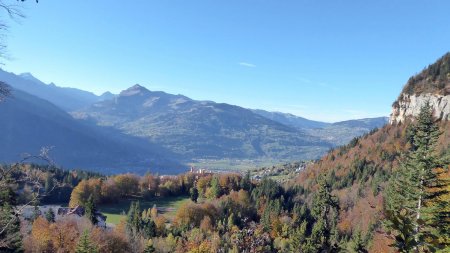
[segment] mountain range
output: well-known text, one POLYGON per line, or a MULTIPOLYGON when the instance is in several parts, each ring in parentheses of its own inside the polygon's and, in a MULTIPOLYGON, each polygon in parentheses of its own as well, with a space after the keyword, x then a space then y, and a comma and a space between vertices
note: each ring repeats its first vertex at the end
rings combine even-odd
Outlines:
POLYGON ((108 92, 98 96, 90 92, 72 88, 65 88, 50 84, 46 84, 28 73, 17 75, 0 70, 0 79, 10 85, 14 90, 14 96, 0 105, 0 117, 9 124, 3 124, 0 128, 3 134, 0 161, 10 162, 18 159, 18 154, 25 152, 31 153, 43 146, 54 146, 54 158, 60 164, 67 167, 79 167, 103 170, 110 168, 135 170, 139 167, 142 174, 147 167, 162 173, 174 173, 194 159, 255 159, 292 160, 315 159, 331 148, 348 142, 351 138, 382 126, 387 122, 387 118, 356 120, 331 124, 323 122, 313 121, 290 114, 248 109, 228 104, 194 100, 182 95, 174 95, 159 91, 151 91, 140 85, 135 85, 116 95, 108 92))

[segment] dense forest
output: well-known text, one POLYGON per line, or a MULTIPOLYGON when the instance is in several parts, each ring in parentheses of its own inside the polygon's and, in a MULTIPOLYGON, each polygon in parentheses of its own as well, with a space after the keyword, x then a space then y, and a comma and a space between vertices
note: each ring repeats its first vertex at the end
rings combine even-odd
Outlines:
MULTIPOLYGON (((46 152, 36 156, 31 155, 15 164, 0 164, 0 252, 10 253, 33 252, 105 253, 116 252, 148 253, 153 252, 225 253, 290 252, 314 253, 337 252, 364 253, 425 252, 450 253, 450 123, 443 118, 441 122, 432 116, 436 109, 426 101, 418 115, 408 115, 405 121, 390 124, 352 140, 348 144, 332 149, 319 160, 309 163, 285 164, 280 169, 286 177, 274 181, 270 172, 278 168, 263 168, 240 173, 217 173, 194 171, 172 176, 148 173, 143 175, 129 173, 108 175, 79 170, 67 170, 54 166, 46 152), (106 206, 122 205, 127 202, 126 212, 120 215, 117 223, 106 223, 101 213, 106 206), (179 205, 170 210, 157 205, 148 205, 168 198, 183 198, 179 205), (47 164, 35 163, 41 158, 47 164)), ((132 119, 123 127, 136 134, 146 126, 145 136, 166 138, 170 133, 175 140, 193 129, 201 133, 211 133, 202 141, 196 134, 184 141, 181 148, 175 145, 182 155, 196 149, 204 151, 213 157, 228 151, 234 158, 257 157, 266 153, 288 158, 298 153, 306 143, 312 146, 302 151, 315 152, 329 147, 328 142, 313 140, 302 132, 255 115, 249 110, 229 105, 187 100, 178 96, 164 106, 173 109, 183 99, 194 105, 185 107, 185 112, 196 111, 196 114, 180 113, 179 109, 164 116, 162 124, 132 119), (198 123, 216 118, 222 127, 211 131, 212 123, 200 128, 198 123), (176 117, 181 125, 170 123, 176 117), (234 129, 239 135, 222 129, 234 129), (231 144, 227 150, 221 144, 231 144), (224 138, 215 138, 219 132, 224 138)), ((426 94, 436 96, 439 100, 450 93, 450 52, 410 79, 400 96, 426 94)), ((124 114, 118 114, 117 101, 127 101, 131 94, 141 98, 151 93, 140 86, 133 86, 117 99, 105 102, 102 108, 113 116, 104 118, 105 122, 112 119, 123 125, 124 114)), ((16 4, 26 0, 13 1, 12 5, 0 0, 0 8, 12 18, 24 16, 16 4)), ((11 87, 0 80, 0 102, 13 94, 11 87)), ((150 110, 146 99, 132 110, 127 102, 122 108, 138 114, 142 108, 150 110)), ((141 119, 157 115, 152 110, 150 114, 137 115, 141 119)), ((0 38, 0 57, 3 57, 4 43, 0 38)), ((0 31, 8 26, 0 21, 0 31)), ((255 64, 239 63, 253 68, 255 64)), ((20 124, 35 127, 32 123, 20 124)))
POLYGON ((444 159, 448 154, 448 138, 444 138, 446 124, 435 124, 431 115, 431 106, 423 108, 417 121, 399 126, 387 126, 356 139, 347 145, 331 151, 328 155, 302 172, 298 178, 284 185, 265 177, 261 180, 252 180, 250 174, 231 174, 189 173, 173 176, 120 174, 112 177, 78 171, 65 171, 50 167, 28 165, 12 170, 6 166, 1 171, 14 171, 1 179, 1 226, 6 228, 1 234, 2 250, 6 252, 166 252, 396 252, 448 252, 450 220, 448 160, 444 159), (69 216, 55 220, 53 214, 46 213, 38 214, 28 221, 19 218, 13 210, 13 206, 20 202, 26 203, 30 197, 39 193, 20 182, 31 174, 41 174, 40 201, 44 203, 55 201, 66 201, 72 208, 79 205, 87 208, 83 219, 74 219, 69 216), (115 226, 106 228, 98 227, 94 213, 100 204, 117 202, 122 199, 133 199, 125 218, 115 226), (169 219, 155 207, 147 209, 141 208, 139 200, 168 196, 189 196, 190 200, 179 207, 174 217, 169 219))

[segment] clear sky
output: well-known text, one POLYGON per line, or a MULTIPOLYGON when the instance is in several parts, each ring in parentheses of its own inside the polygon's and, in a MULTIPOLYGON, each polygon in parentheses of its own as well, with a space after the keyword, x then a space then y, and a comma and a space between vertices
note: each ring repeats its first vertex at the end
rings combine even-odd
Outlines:
POLYGON ((99 94, 107 90, 117 93, 136 83, 151 89, 186 95, 194 99, 231 103, 245 107, 288 112, 312 119, 330 121, 389 115, 392 104, 408 78, 450 50, 450 1, 400 0, 355 1, 290 0, 231 0, 223 1, 203 0, 145 0, 123 1, 91 0, 87 1, 63 0, 40 0, 37 5, 34 0, 29 0, 24 4, 27 17, 18 23, 11 22, 7 41, 10 60, 4 62, 3 68, 16 73, 30 72, 45 82, 84 89, 99 94))

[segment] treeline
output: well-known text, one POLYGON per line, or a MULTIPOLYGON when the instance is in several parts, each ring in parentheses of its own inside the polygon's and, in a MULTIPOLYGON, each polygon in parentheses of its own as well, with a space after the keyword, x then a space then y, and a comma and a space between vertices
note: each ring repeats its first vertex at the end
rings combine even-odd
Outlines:
POLYGON ((158 197, 186 195, 192 199, 179 207, 173 219, 167 217, 156 208, 141 209, 139 202, 132 202, 126 217, 115 228, 104 230, 93 225, 95 221, 89 213, 82 219, 65 218, 55 222, 50 219, 36 218, 29 233, 20 233, 15 222, 14 242, 17 246, 23 241, 25 251, 33 252, 238 252, 447 252, 450 246, 448 234, 450 230, 450 176, 448 170, 449 163, 436 148, 440 131, 433 120, 430 107, 425 107, 419 118, 408 131, 395 129, 376 132, 355 141, 340 154, 339 150, 332 151, 322 165, 328 163, 331 154, 336 155, 335 165, 324 170, 307 170, 301 173, 308 180, 302 185, 283 186, 268 178, 253 182, 249 174, 188 174, 166 177, 148 174, 144 176, 126 174, 81 180, 71 194, 71 205, 82 205, 88 208, 91 215, 97 204, 114 202, 123 199, 149 199, 158 197), (381 144, 397 145, 402 139, 406 149, 399 162, 387 161, 381 154, 391 150, 382 148, 381 144), (379 146, 366 146, 367 142, 382 139, 379 146), (361 156, 363 150, 368 156, 361 156))
MULTIPOLYGON (((337 227, 337 222, 339 218, 339 205, 336 197, 331 194, 331 188, 324 179, 319 179, 319 187, 314 195, 312 205, 307 204, 296 201, 297 190, 291 189, 285 189, 275 181, 266 178, 258 182, 251 182, 248 177, 243 177, 237 191, 233 190, 229 192, 218 184, 221 194, 193 202, 187 202, 178 209, 174 219, 169 226, 161 225, 160 216, 155 209, 149 210, 141 210, 138 203, 133 203, 123 224, 119 226, 129 242, 132 252, 337 252, 341 250, 350 250, 350 252, 364 252, 368 240, 357 233, 350 237, 340 233, 337 227)), ((214 175, 207 188, 214 192, 215 178, 219 179, 214 175)))
POLYGON ((84 206, 91 195, 96 204, 115 203, 123 199, 136 198, 140 198, 144 200, 149 200, 156 197, 183 196, 192 196, 195 202, 198 197, 203 198, 215 198, 228 193, 233 190, 239 190, 242 183, 243 185, 243 177, 239 174, 232 173, 222 174, 207 174, 187 173, 174 176, 159 176, 148 173, 143 176, 132 174, 121 174, 104 178, 93 178, 81 181, 73 190, 70 199, 69 206, 73 207, 79 205, 84 206))
POLYGON ((434 63, 430 65, 418 74, 413 76, 409 79, 407 85, 403 88, 403 93, 412 94, 419 94, 427 92, 430 93, 434 93, 437 91, 443 95, 448 94, 448 90, 445 90, 446 86, 450 80, 450 53, 447 53, 439 59, 434 63))
POLYGON ((1 166, 1 171, 12 171, 8 176, 13 183, 12 186, 16 191, 20 191, 21 194, 18 195, 17 204, 27 203, 33 198, 35 194, 39 193, 40 196, 38 204, 65 203, 69 201, 72 190, 79 182, 93 178, 100 178, 105 177, 99 173, 81 170, 65 170, 54 166, 35 164, 23 164, 19 165, 5 165, 1 166))
POLYGON ((411 252, 418 250, 425 252, 446 252, 450 246, 448 240, 450 215, 449 208, 450 192, 449 156, 450 152, 448 134, 449 126, 448 121, 440 124, 433 119, 431 106, 425 105, 416 121, 396 126, 389 125, 378 131, 356 139, 347 145, 332 151, 318 162, 303 172, 296 182, 299 190, 298 198, 307 203, 311 203, 318 185, 317 178, 322 176, 327 181, 334 195, 338 198, 340 211, 337 228, 342 236, 354 237, 357 232, 368 250, 378 252, 394 252, 396 247, 401 252, 411 252))

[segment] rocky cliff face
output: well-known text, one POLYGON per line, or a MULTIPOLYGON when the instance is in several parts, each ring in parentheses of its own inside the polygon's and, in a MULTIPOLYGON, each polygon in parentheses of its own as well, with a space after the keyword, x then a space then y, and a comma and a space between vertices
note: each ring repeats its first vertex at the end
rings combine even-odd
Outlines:
POLYGON ((434 115, 436 119, 443 120, 450 120, 450 95, 442 96, 444 95, 429 94, 405 94, 403 93, 398 100, 394 103, 390 119, 391 124, 397 123, 404 122, 406 118, 414 117, 418 115, 422 106, 429 101, 434 110, 434 115))
POLYGON ((425 103, 429 102, 434 110, 434 116, 439 120, 450 120, 450 53, 448 53, 430 65, 420 73, 410 78, 404 88, 398 99, 394 102, 390 119, 390 123, 393 124, 403 122, 408 118, 413 118, 419 114, 421 108, 425 103))

